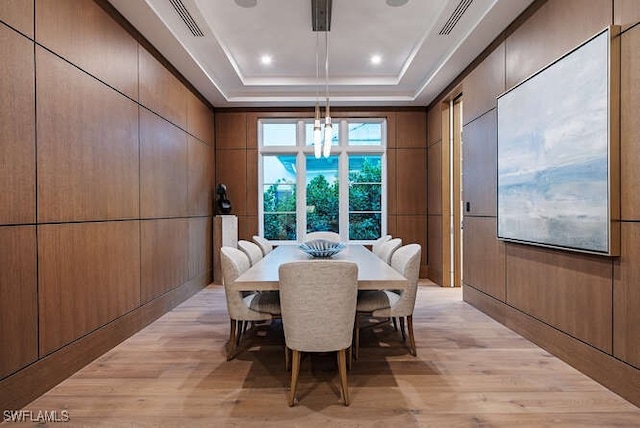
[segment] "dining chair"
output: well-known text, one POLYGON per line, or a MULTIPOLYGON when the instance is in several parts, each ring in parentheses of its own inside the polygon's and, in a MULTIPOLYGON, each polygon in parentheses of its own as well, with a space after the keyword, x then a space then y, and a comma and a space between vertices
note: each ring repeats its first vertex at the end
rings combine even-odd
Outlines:
POLYGON ((317 231, 315 232, 311 232, 306 234, 305 239, 307 241, 317 239, 323 239, 335 242, 340 242, 341 240, 340 236, 338 233, 327 231, 317 231))
POLYGON ((259 246, 263 254, 263 256, 265 256, 270 252, 273 250, 273 246, 266 238, 256 235, 255 234, 252 238, 255 243, 259 246))
POLYGON ((345 406, 349 405, 346 351, 352 344, 356 306, 358 265, 352 262, 331 260, 309 260, 282 264, 279 268, 279 283, 283 325, 287 355, 292 350, 291 386, 288 402, 291 407, 297 403, 296 393, 302 352, 324 352, 337 351, 338 365, 342 399, 345 406))
POLYGON ((399 238, 393 238, 381 244, 380 243, 380 247, 378 257, 384 261, 388 264, 390 264, 392 255, 396 250, 402 246, 402 240, 399 238))
POLYGON ((227 361, 235 357, 236 350, 245 329, 247 322, 272 320, 280 317, 281 312, 278 292, 268 293, 251 292, 245 293, 232 289, 236 279, 250 267, 248 255, 236 248, 224 246, 221 249, 221 264, 227 307, 230 319, 230 334, 227 352, 227 361))
POLYGON ((378 256, 379 256, 380 250, 381 245, 386 242, 393 238, 392 237, 391 235, 384 235, 377 239, 372 245, 372 252, 378 256))
POLYGON ((406 316, 409 338, 410 352, 413 357, 417 355, 414 335, 412 318, 415 305, 420 265, 421 249, 420 244, 408 244, 395 251, 391 260, 391 266, 408 280, 407 288, 400 290, 370 290, 362 291, 358 294, 355 326, 354 355, 357 359, 359 355, 359 335, 360 331, 359 320, 360 316, 367 316, 375 318, 384 318, 388 319, 398 317, 400 320, 403 342, 406 341, 404 322, 406 316))
POLYGON ((255 265, 258 262, 263 258, 263 253, 260 247, 255 243, 250 241, 244 240, 239 240, 237 244, 238 248, 245 253, 248 257, 250 261, 251 266, 255 265))

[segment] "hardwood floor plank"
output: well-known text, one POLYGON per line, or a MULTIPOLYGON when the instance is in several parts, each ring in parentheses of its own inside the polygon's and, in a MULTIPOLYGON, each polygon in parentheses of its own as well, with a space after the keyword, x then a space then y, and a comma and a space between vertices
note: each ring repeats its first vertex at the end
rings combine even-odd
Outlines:
POLYGON ((309 354, 301 362, 297 407, 288 408, 287 397, 290 372, 285 371, 282 326, 278 321, 260 325, 248 334, 236 359, 226 362, 225 343, 228 337, 228 320, 223 288, 211 285, 28 405, 27 410, 68 410, 71 419, 67 426, 154 426, 360 426, 532 427, 547 426, 640 426, 640 409, 462 301, 461 290, 427 286, 420 287, 414 317, 418 357, 412 357, 406 345, 389 324, 362 332, 360 356, 348 374, 351 404, 348 408, 341 404, 335 354, 309 354))

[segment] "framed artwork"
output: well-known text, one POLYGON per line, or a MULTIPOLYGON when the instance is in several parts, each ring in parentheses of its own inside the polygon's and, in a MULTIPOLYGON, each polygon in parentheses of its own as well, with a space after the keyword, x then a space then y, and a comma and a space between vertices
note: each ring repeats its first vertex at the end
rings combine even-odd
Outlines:
POLYGON ((617 255, 619 251, 619 43, 618 32, 615 27, 609 27, 498 97, 497 101, 498 133, 498 170, 497 174, 498 224, 498 239, 606 255, 617 255))

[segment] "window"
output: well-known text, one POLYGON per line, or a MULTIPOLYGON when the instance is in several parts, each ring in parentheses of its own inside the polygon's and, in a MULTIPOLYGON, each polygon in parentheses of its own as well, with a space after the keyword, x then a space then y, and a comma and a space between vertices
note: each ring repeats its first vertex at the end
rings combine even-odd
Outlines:
POLYGON ((313 124, 310 120, 283 119, 265 119, 259 121, 259 164, 260 233, 269 240, 286 242, 302 239, 305 234, 314 231, 332 231, 340 234, 343 240, 369 242, 386 234, 385 159, 386 135, 386 123, 384 119, 351 120, 345 119, 335 121, 331 155, 327 158, 315 159, 312 140, 313 124))

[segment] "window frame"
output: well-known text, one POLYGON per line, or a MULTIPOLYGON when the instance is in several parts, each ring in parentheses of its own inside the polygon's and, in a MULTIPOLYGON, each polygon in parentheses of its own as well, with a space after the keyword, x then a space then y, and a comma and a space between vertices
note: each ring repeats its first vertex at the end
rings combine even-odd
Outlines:
MULTIPOLYGON (((345 117, 343 118, 334 118, 333 126, 339 125, 339 139, 337 145, 332 145, 331 156, 338 156, 339 204, 339 233, 342 240, 346 242, 361 244, 372 244, 374 240, 348 240, 349 228, 349 154, 356 154, 381 155, 381 237, 387 234, 387 151, 387 121, 385 117, 365 118, 345 117), (381 127, 381 141, 379 145, 348 145, 349 123, 379 123, 381 127)), ((282 240, 271 240, 275 245, 289 244, 300 241, 306 234, 307 223, 306 208, 306 156, 314 156, 314 149, 313 145, 306 146, 306 124, 313 124, 313 118, 260 118, 257 123, 258 139, 258 213, 259 235, 264 237, 264 156, 270 156, 287 154, 296 156, 296 241, 282 240), (270 123, 296 123, 296 144, 284 146, 273 145, 263 146, 263 124, 270 123)))

